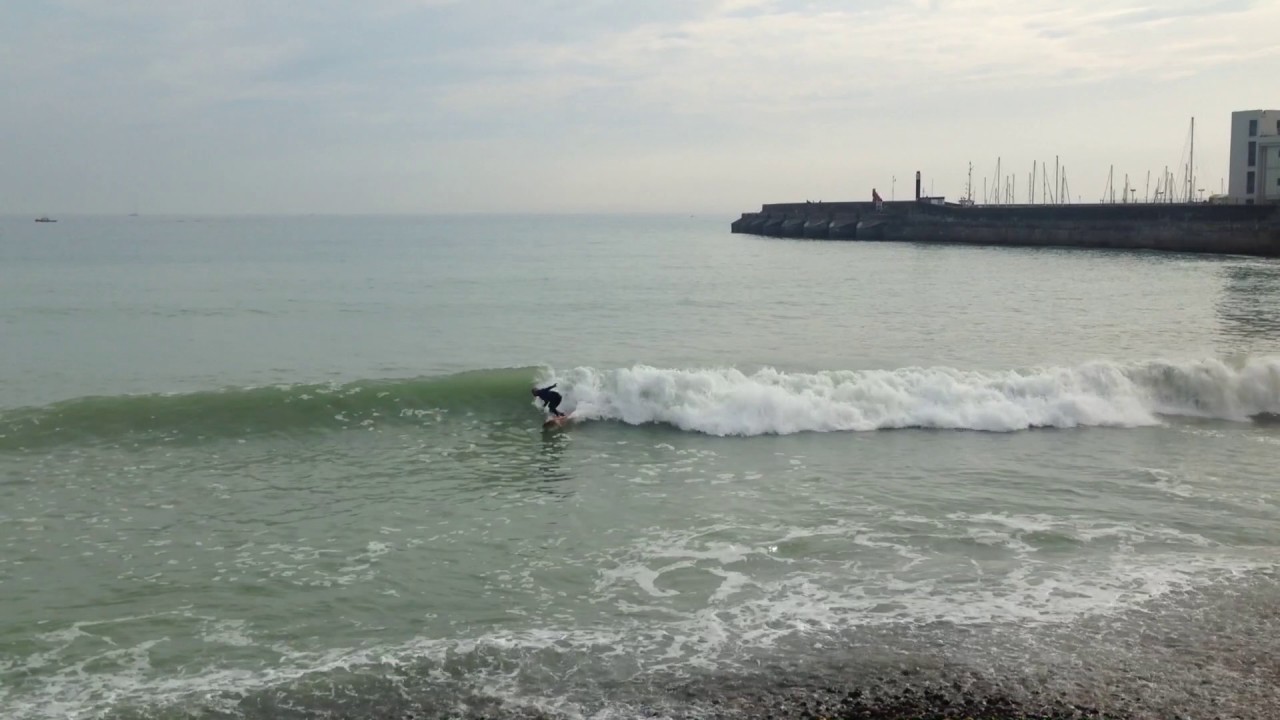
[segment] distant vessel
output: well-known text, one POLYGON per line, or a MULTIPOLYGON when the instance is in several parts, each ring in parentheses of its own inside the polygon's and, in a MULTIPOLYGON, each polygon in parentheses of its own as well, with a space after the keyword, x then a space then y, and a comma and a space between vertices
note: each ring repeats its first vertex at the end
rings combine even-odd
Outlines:
POLYGON ((43 217, 36 218, 34 222, 46 222, 44 223, 53 222, 58 222, 54 219, 51 219, 46 216, 41 216, 43 217))

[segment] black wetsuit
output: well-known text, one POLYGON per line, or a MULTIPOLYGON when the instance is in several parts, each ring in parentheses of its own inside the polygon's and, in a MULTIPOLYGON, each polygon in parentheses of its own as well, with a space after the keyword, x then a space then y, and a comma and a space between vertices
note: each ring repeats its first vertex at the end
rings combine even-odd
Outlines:
POLYGON ((544 402, 544 407, 547 407, 551 413, 558 417, 564 416, 557 409, 562 400, 562 396, 551 389, 557 386, 554 384, 545 388, 535 390, 533 394, 544 402))

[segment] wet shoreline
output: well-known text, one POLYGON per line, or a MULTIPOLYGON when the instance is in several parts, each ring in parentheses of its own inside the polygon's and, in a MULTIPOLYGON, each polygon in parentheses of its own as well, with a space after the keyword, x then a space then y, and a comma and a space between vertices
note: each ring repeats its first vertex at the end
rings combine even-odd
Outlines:
POLYGON ((1017 681, 998 681, 968 669, 956 667, 921 667, 903 666, 897 669, 883 668, 871 674, 849 667, 847 682, 834 682, 835 676, 825 673, 826 677, 778 679, 768 685, 765 677, 737 680, 720 695, 712 691, 711 699, 693 697, 705 687, 690 694, 691 706, 688 712, 670 714, 677 718, 711 718, 717 720, 737 720, 745 718, 776 718, 780 720, 922 720, 930 718, 980 718, 984 720, 1071 720, 1090 719, 1124 720, 1162 716, 1116 698, 1099 706, 1060 690, 1030 689, 1017 681))
POLYGON ((1137 687, 1100 688, 1078 684, 1075 691, 1037 686, 1035 678, 998 680, 964 668, 904 667, 897 669, 882 668, 874 676, 850 667, 844 683, 827 674, 783 677, 774 671, 748 675, 714 676, 666 684, 651 679, 611 686, 565 688, 564 696, 536 692, 520 696, 496 696, 470 685, 464 677, 449 689, 430 682, 412 688, 386 677, 375 681, 381 691, 352 703, 351 695, 341 701, 343 687, 325 699, 314 695, 306 699, 275 691, 242 698, 234 712, 224 717, 260 720, 434 720, 438 718, 513 720, 653 719, 686 720, 742 720, 760 718, 787 720, 1158 720, 1212 718, 1265 719, 1275 715, 1268 703, 1256 707, 1188 706, 1178 701, 1160 700, 1158 691, 1150 697, 1137 687))

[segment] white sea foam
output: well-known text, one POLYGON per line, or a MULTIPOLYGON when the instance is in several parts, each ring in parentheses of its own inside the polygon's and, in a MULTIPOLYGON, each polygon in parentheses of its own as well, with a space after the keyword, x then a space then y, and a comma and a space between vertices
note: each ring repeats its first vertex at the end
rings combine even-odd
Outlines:
POLYGON ((678 595, 703 595, 690 619, 717 625, 710 635, 692 626, 681 629, 696 636, 736 638, 766 645, 791 631, 920 622, 997 623, 1013 619, 1064 624, 1083 615, 1112 612, 1223 573, 1255 566, 1253 562, 1201 551, 1214 545, 1199 535, 1160 526, 1144 527, 1080 517, 958 513, 932 520, 919 518, 900 533, 871 532, 857 524, 841 521, 815 528, 778 528, 778 536, 748 546, 705 541, 690 533, 663 533, 640 542, 601 571, 594 593, 653 611, 675 612, 684 605, 678 595), (966 537, 1001 547, 1006 553, 978 584, 969 570, 938 575, 936 568, 913 570, 924 562, 955 562, 953 555, 939 555, 930 547, 966 537), (1049 534, 1080 543, 1119 546, 1107 555, 1082 555, 1069 562, 1051 551, 1042 555, 1036 534, 1049 534), (695 583, 678 591, 650 592, 666 572, 693 567, 717 579, 713 584, 695 583), (830 552, 846 543, 866 548, 852 585, 833 563, 846 563, 830 552), (777 548, 800 540, 811 550, 805 558, 778 557, 777 548), (1170 548, 1167 553, 1152 555, 1132 551, 1133 545, 1154 543, 1170 548), (1021 559, 1010 569, 1001 569, 1013 555, 1021 559), (754 571, 743 565, 755 562, 754 571))
MULTIPOLYGON (((156 675, 148 659, 159 638, 129 647, 112 647, 48 673, 71 643, 86 636, 83 623, 41 636, 53 646, 46 656, 32 656, 12 674, 46 666, 46 680, 38 693, 2 696, 7 717, 24 720, 47 717, 89 718, 120 702, 161 704, 198 698, 200 703, 231 702, 246 693, 334 670, 383 674, 416 662, 465 663, 470 686, 486 695, 527 707, 550 701, 573 717, 582 711, 571 697, 552 699, 538 694, 519 678, 521 670, 555 662, 559 673, 572 674, 610 666, 682 673, 699 668, 750 667, 755 653, 778 653, 789 638, 811 643, 838 642, 839 633, 850 628, 930 623, 1063 623, 1084 615, 1113 612, 1211 579, 1218 572, 1240 572, 1256 565, 1234 559, 1177 553, 1153 557, 1123 555, 1093 566, 1063 567, 1042 574, 1021 566, 998 584, 942 586, 931 580, 903 577, 891 569, 853 584, 774 556, 775 546, 792 540, 859 541, 858 527, 840 523, 806 529, 778 528, 778 535, 753 545, 708 541, 703 533, 661 533, 635 543, 614 569, 603 569, 594 593, 601 602, 611 602, 623 615, 607 626, 542 624, 520 629, 498 628, 473 637, 424 637, 368 647, 305 651, 257 638, 244 621, 203 619, 202 638, 211 644, 245 647, 263 643, 280 656, 268 667, 207 667, 182 675, 156 675), (681 592, 654 587, 665 572, 696 567, 717 580, 705 601, 685 607, 681 592), (787 569, 768 578, 742 565, 752 560, 787 569), (106 663, 113 670, 85 673, 86 665, 106 663)), ((983 522, 1015 532, 1060 527, 1039 517, 989 515, 952 518, 954 522, 983 522)), ((916 554, 909 538, 885 536, 873 545, 889 550, 900 544, 916 554)))
POLYGON ((1242 421, 1262 413, 1280 413, 1280 357, 1256 357, 1233 363, 1215 360, 1120 363, 1102 361, 1076 366, 997 371, 960 370, 946 367, 789 373, 767 368, 748 374, 732 368, 696 369, 667 369, 644 366, 607 370, 579 367, 552 378, 565 390, 567 402, 578 418, 615 420, 630 424, 665 423, 686 430, 722 436, 737 435, 787 434, 808 431, 860 431, 896 428, 925 428, 1012 431, 1038 427, 1120 426, 1129 427, 1160 424, 1160 415, 1194 416, 1242 421))

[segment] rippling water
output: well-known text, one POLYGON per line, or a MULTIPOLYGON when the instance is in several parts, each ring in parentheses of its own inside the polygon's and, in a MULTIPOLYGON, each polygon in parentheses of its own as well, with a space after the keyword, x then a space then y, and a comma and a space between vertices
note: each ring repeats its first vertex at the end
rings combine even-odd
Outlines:
POLYGON ((1070 700, 1147 717, 1214 714, 1266 718, 1276 705, 1277 488, 1280 430, 1280 263, 1239 258, 770 240, 730 235, 724 218, 71 218, 50 226, 0 220, 0 714, 7 718, 356 717, 467 710, 513 717, 534 709, 569 716, 681 715, 743 683, 784 684, 793 674, 848 688, 909 666, 932 683, 978 678, 1010 694, 1061 693, 1070 700), (577 422, 546 433, 528 387, 557 381, 577 422))

